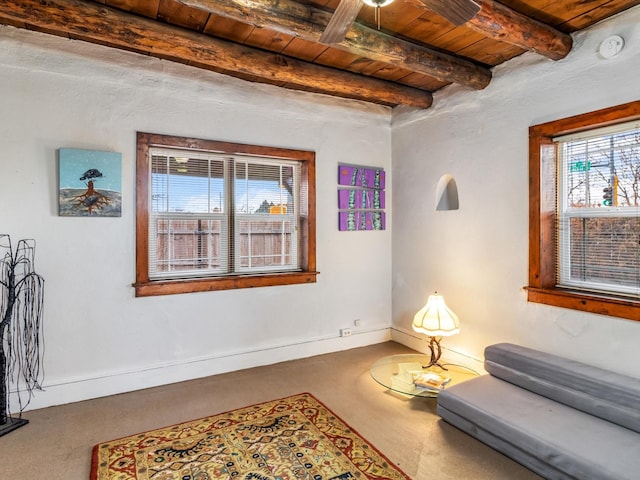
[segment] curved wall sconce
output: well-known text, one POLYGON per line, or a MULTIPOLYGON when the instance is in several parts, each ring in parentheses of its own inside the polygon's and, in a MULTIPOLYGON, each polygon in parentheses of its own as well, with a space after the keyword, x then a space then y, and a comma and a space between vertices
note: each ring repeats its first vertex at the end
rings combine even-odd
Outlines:
POLYGON ((436 210, 444 211, 451 210, 458 210, 459 208, 458 191, 456 182, 453 176, 445 173, 440 179, 437 184, 435 202, 436 210))

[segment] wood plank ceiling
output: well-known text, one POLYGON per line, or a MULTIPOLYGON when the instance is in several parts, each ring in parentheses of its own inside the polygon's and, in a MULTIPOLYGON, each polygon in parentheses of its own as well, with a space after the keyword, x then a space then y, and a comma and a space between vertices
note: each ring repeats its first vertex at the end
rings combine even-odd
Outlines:
POLYGON ((0 4, 0 23, 132 51, 219 72, 247 80, 391 106, 402 105, 424 108, 431 106, 433 92, 454 82, 479 91, 491 82, 491 68, 530 50, 555 62, 565 57, 573 46, 570 34, 639 4, 640 0, 482 0, 397 0, 380 10, 380 31, 377 27, 374 7, 355 5, 353 0, 3 0, 0 4), (323 33, 340 2, 351 2, 350 8, 360 11, 343 38, 338 34, 336 43, 327 43, 323 33))

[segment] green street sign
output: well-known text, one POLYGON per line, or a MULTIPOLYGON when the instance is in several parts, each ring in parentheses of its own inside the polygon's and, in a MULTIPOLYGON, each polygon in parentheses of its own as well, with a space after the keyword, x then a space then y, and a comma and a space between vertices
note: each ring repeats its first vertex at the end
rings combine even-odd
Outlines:
POLYGON ((572 162, 570 165, 570 171, 571 173, 578 172, 586 171, 586 170, 591 168, 591 162, 578 161, 576 162, 572 162))

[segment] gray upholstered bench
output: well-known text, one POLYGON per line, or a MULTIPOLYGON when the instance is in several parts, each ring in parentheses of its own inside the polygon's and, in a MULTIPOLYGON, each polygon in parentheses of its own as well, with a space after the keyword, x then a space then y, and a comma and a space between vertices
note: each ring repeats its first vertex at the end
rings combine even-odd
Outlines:
POLYGON ((490 346, 485 349, 485 368, 489 374, 453 386, 442 391, 438 398, 438 413, 443 419, 548 479, 623 480, 640 480, 640 380, 520 346, 504 343, 490 346))

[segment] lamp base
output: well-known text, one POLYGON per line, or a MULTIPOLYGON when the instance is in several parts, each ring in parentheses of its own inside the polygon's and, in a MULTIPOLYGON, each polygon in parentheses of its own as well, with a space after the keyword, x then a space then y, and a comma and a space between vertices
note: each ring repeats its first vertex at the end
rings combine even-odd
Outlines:
POLYGON ((0 424, 0 437, 9 433, 14 430, 23 426, 27 424, 28 420, 20 418, 7 417, 7 421, 3 424, 0 424))
POLYGON ((441 347, 440 345, 441 337, 429 336, 429 345, 431 357, 428 365, 423 365, 422 368, 425 369, 433 366, 437 366, 442 369, 446 371, 448 369, 438 362, 441 356, 441 347))
POLYGON ((436 362, 437 363, 430 363, 426 365, 423 365, 422 368, 425 369, 435 366, 436 366, 445 371, 448 371, 448 368, 447 368, 441 364, 436 362))

